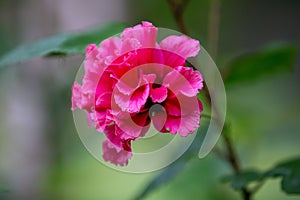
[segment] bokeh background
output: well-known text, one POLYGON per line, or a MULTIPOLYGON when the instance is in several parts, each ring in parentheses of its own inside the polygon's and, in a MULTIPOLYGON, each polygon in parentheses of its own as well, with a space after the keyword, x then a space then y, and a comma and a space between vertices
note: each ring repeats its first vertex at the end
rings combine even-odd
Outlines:
MULTIPOLYGON (((77 134, 70 109, 71 85, 84 56, 69 56, 58 58, 38 58, 13 65, 0 72, 0 189, 4 191, 3 199, 70 199, 77 200, 86 199, 90 200, 133 199, 158 172, 143 174, 128 174, 119 172, 106 167, 92 157, 83 146, 77 134)), ((300 96, 299 91, 300 76, 299 57, 291 73, 282 73, 256 82, 244 83, 227 88, 228 108, 228 117, 233 128, 232 136, 236 145, 243 167, 266 170, 282 159, 291 158, 300 154, 300 96)), ((0 0, 0 56, 17 45, 62 32, 78 31, 118 21, 133 25, 145 20, 151 21, 155 26, 177 29, 168 4, 162 0, 82 0, 0 0)), ((223 0, 221 10, 219 47, 217 63, 221 69, 234 58, 246 52, 252 51, 269 44, 288 42, 298 46, 300 42, 300 0, 223 0)), ((168 200, 195 199, 213 200, 224 199, 240 199, 239 194, 231 190, 228 184, 219 183, 222 175, 230 173, 230 167, 211 154, 202 160, 196 158, 189 162, 183 170, 169 182, 149 195, 145 199, 164 199, 168 200)), ((191 36, 200 40, 203 46, 207 46, 208 16, 210 0, 191 0, 186 9, 184 17, 191 36)), ((280 183, 277 178, 266 183, 255 195, 255 199, 290 200, 300 199, 300 196, 288 196, 280 191, 280 183)))

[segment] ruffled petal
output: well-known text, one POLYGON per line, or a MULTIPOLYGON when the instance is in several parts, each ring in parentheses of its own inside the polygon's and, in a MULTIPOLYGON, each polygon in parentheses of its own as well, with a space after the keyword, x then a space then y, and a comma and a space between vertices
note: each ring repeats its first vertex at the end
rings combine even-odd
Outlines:
POLYGON ((167 99, 164 103, 164 108, 166 109, 167 113, 169 116, 180 117, 182 114, 181 107, 179 102, 176 96, 174 95, 169 95, 167 99))
POLYGON ((186 78, 193 89, 195 93, 198 93, 198 90, 201 90, 203 87, 203 78, 200 72, 189 67, 177 66, 176 69, 178 71, 186 78))
POLYGON ((167 92, 168 94, 167 88, 163 86, 156 88, 151 88, 150 95, 151 98, 154 103, 160 103, 164 101, 167 97, 167 92))
POLYGON ((71 110, 75 110, 76 108, 83 109, 87 111, 89 111, 92 109, 93 103, 93 98, 92 100, 93 93, 90 93, 90 91, 86 90, 83 89, 83 86, 79 86, 81 85, 75 82, 72 88, 72 95, 71 99, 72 105, 71 110))
POLYGON ((112 101, 111 103, 112 92, 104 92, 106 93, 101 93, 103 94, 99 95, 96 101, 96 110, 99 109, 106 109, 111 108, 111 105, 112 101))
POLYGON ((157 131, 162 132, 167 132, 165 128, 165 124, 167 119, 167 114, 165 110, 164 109, 153 113, 152 114, 151 118, 153 125, 157 131))
POLYGON ((137 42, 138 43, 141 45, 137 48, 154 48, 156 45, 156 40, 157 30, 159 30, 155 27, 149 22, 142 22, 142 25, 138 25, 132 28, 126 28, 121 35, 122 40, 125 41, 131 41, 128 43, 132 43, 134 44, 132 46, 128 45, 127 48, 123 48, 123 52, 127 52, 136 49, 137 42), (132 41, 132 40, 136 40, 133 42, 132 41))
POLYGON ((111 61, 120 56, 121 52, 122 42, 120 38, 116 37, 110 37, 110 38, 103 40, 100 44, 99 53, 101 57, 105 58, 106 64, 110 64, 110 62, 106 62, 110 60, 111 61))
POLYGON ((123 139, 134 139, 142 137, 145 135, 149 128, 150 120, 148 111, 147 110, 145 111, 131 114, 127 112, 114 112, 114 120, 118 127, 123 131, 123 135, 120 137, 123 139))
POLYGON ((168 116, 167 117, 163 130, 163 132, 168 132, 172 134, 176 134, 180 126, 181 119, 180 117, 168 116))
POLYGON ((196 129, 201 125, 199 124, 200 118, 200 114, 196 112, 192 112, 185 116, 183 116, 181 117, 180 126, 178 130, 178 132, 181 136, 185 137, 189 135, 189 134, 193 134, 196 129))
POLYGON ((188 136, 186 135, 191 134, 199 127, 199 123, 202 110, 203 110, 201 102, 195 97, 188 97, 182 94, 178 94, 180 95, 169 97, 166 101, 164 107, 165 108, 168 115, 164 128, 167 131, 174 134, 177 132, 182 136, 188 136))
POLYGON ((123 148, 122 140, 121 137, 124 133, 123 132, 117 125, 113 124, 114 125, 107 126, 104 130, 104 132, 109 141, 115 145, 115 146, 119 148, 123 148))
POLYGON ((196 56, 200 50, 200 44, 198 40, 195 40, 188 37, 184 35, 180 36, 169 36, 162 40, 160 44, 161 49, 169 51, 179 55, 185 59, 187 58, 196 56))
POLYGON ((195 91, 189 82, 181 73, 176 70, 172 70, 172 71, 168 73, 165 77, 163 81, 163 85, 169 89, 170 91, 176 95, 177 95, 180 93, 182 93, 188 96, 195 96, 198 92, 199 91, 195 91))
POLYGON ((115 91, 114 96, 115 101, 118 106, 124 111, 131 113, 138 112, 145 104, 149 95, 149 86, 150 85, 146 84, 137 89, 130 95, 126 95, 117 90, 115 91))
POLYGON ((134 68, 126 73, 125 75, 121 77, 116 84, 116 88, 122 93, 126 95, 129 95, 133 93, 140 85, 142 81, 141 75, 142 75, 140 70, 137 69, 139 68, 134 68))
POLYGON ((86 57, 84 61, 84 65, 85 73, 89 73, 92 72, 97 74, 104 70, 105 66, 103 62, 103 58, 100 55, 100 49, 95 45, 97 44, 91 44, 86 47, 86 57))
POLYGON ((76 82, 73 84, 72 91, 71 101, 72 103, 71 110, 75 110, 76 108, 80 108, 80 110, 82 106, 81 105, 81 85, 76 82))
POLYGON ((116 165, 124 166, 128 164, 128 160, 132 157, 132 153, 131 151, 127 151, 122 148, 119 148, 112 143, 108 140, 107 140, 103 142, 102 147, 103 154, 103 158, 106 162, 110 162, 116 165))
POLYGON ((185 95, 190 97, 195 96, 198 94, 199 90, 203 88, 203 80, 202 76, 199 72, 188 67, 178 66, 164 77, 163 86, 168 87, 176 96, 179 92, 185 95))

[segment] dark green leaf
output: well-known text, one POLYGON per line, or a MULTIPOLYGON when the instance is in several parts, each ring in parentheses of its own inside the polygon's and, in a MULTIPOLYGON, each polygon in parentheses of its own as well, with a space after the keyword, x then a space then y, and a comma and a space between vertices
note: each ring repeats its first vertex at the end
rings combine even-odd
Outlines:
POLYGON ((205 134, 207 132, 208 124, 203 123, 198 130, 194 140, 193 142, 187 151, 177 160, 173 163, 167 167, 150 182, 145 188, 135 199, 138 200, 142 199, 155 190, 161 186, 168 183, 177 175, 182 171, 188 161, 194 158, 197 158, 198 152, 203 142, 205 136, 204 132, 205 134))
POLYGON ((266 177, 282 177, 281 186, 282 190, 289 194, 300 194, 300 158, 297 158, 292 160, 280 163, 272 169, 267 172, 265 176, 266 177))
POLYGON ((4 189, 1 189, 0 187, 0 200, 5 199, 6 194, 7 196, 8 191, 4 189))
POLYGON ((151 181, 145 188, 135 199, 138 200, 142 199, 148 195, 150 193, 159 187, 169 182, 184 168, 185 164, 184 160, 180 159, 169 166, 151 181))
POLYGON ((266 75, 277 73, 289 70, 291 70, 296 59, 296 55, 297 53, 296 49, 292 46, 288 45, 275 46, 277 47, 267 48, 255 53, 250 53, 246 55, 241 56, 235 60, 227 67, 227 71, 225 75, 225 82, 227 85, 247 81, 252 81, 260 78, 266 75))
POLYGON ((86 31, 81 33, 75 33, 63 34, 54 36, 47 38, 28 44, 22 45, 14 49, 0 58, 0 67, 29 59, 34 57, 43 56, 75 54, 79 54, 84 53, 85 47, 89 44, 93 43, 98 44, 104 39, 111 36, 121 32, 125 27, 125 25, 120 23, 115 23, 91 30, 86 31))
POLYGON ((260 181, 262 178, 263 177, 261 173, 257 171, 251 170, 247 171, 243 171, 237 174, 223 177, 222 180, 224 182, 229 182, 232 188, 236 190, 241 190, 246 187, 246 186, 252 182, 256 181, 260 181))

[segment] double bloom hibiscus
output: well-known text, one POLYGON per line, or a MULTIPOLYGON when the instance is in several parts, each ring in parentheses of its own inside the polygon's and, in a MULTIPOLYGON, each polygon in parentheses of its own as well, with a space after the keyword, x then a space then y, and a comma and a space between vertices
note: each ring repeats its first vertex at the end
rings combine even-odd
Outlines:
POLYGON ((125 29, 119 37, 112 37, 102 41, 99 48, 94 44, 89 45, 86 50, 86 58, 84 62, 85 72, 81 85, 75 82, 72 89, 72 110, 78 108, 86 111, 88 120, 98 131, 105 134, 107 139, 102 143, 103 156, 104 160, 122 166, 128 164, 128 160, 132 157, 131 142, 146 135, 151 122, 160 133, 179 134, 184 137, 192 133, 198 128, 203 104, 195 97, 203 87, 203 79, 200 72, 186 66, 186 59, 197 55, 200 50, 199 41, 183 36, 168 36, 158 44, 156 40, 158 29, 148 22, 143 22, 135 27, 125 29))

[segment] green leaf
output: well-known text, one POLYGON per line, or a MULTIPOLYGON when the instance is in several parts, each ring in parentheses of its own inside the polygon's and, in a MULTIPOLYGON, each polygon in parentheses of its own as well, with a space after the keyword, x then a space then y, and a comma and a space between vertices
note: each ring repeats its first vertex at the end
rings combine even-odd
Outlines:
POLYGON ((145 188, 135 199, 136 200, 141 200, 153 191, 160 187, 161 186, 169 182, 183 169, 185 165, 185 161, 183 159, 179 159, 181 160, 178 160, 169 166, 151 181, 145 188))
POLYGON ((282 190, 286 192, 288 194, 300 194, 300 158, 296 158, 285 162, 283 162, 277 165, 272 169, 268 171, 265 175, 265 177, 280 177, 282 178, 281 185, 282 190))
POLYGON ((241 190, 246 187, 246 186, 252 182, 256 181, 260 181, 263 177, 263 176, 260 172, 253 170, 249 170, 247 171, 243 171, 237 174, 223 177, 222 180, 224 182, 229 182, 232 188, 236 190, 241 190))
POLYGON ((297 50, 293 46, 289 45, 278 45, 271 48, 264 49, 258 52, 254 53, 250 53, 239 57, 235 60, 227 67, 227 71, 225 73, 225 83, 228 85, 248 81, 253 81, 265 76, 285 71, 291 70, 296 59, 297 50))
POLYGON ((0 200, 4 199, 2 200, 4 200, 7 195, 8 191, 9 190, 1 189, 0 187, 0 200))
POLYGON ((168 183, 181 172, 182 172, 187 163, 192 159, 195 158, 197 159, 199 149, 201 146, 208 128, 208 123, 203 123, 198 130, 194 140, 193 142, 186 152, 177 160, 173 163, 167 167, 159 174, 153 179, 150 182, 139 195, 137 195, 134 199, 138 200, 142 199, 152 192, 157 189, 161 186, 168 183))
POLYGON ((4 66, 29 59, 35 57, 43 56, 77 54, 84 53, 86 46, 93 43, 98 44, 106 38, 121 32, 125 27, 125 25, 121 23, 115 23, 111 24, 90 30, 79 33, 72 33, 56 35, 48 38, 42 39, 32 43, 19 46, 1 57, 0 60, 0 70, 4 66))

